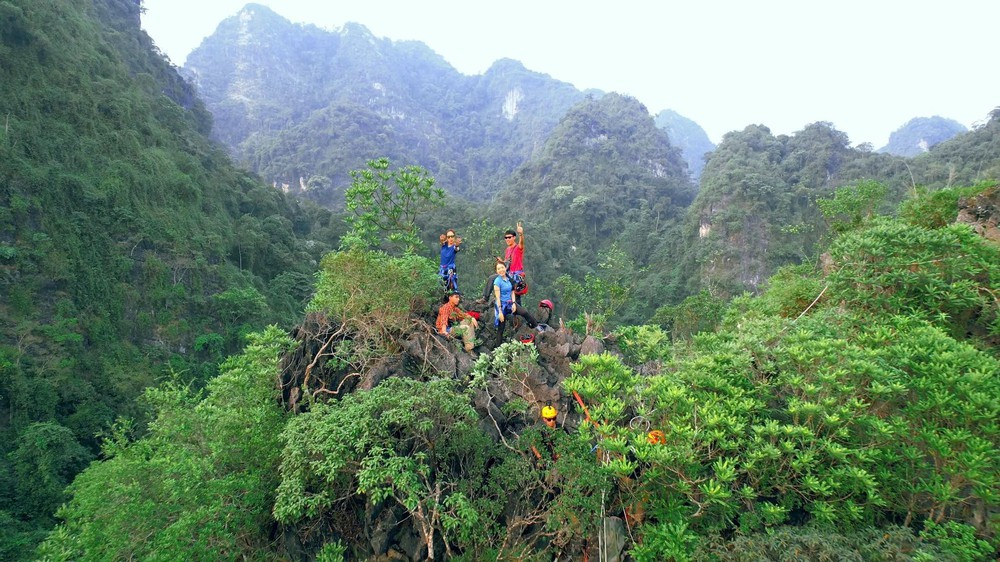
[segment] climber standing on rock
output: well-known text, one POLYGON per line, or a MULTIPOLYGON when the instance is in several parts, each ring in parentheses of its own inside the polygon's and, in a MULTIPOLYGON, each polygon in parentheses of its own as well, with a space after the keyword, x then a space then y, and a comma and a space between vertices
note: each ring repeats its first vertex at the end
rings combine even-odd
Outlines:
MULTIPOLYGON (((503 258, 497 257, 497 263, 502 263, 505 267, 508 275, 515 288, 515 298, 525 292, 527 287, 523 267, 524 237, 524 230, 521 222, 517 222, 516 230, 507 230, 504 234, 505 249, 503 258)), ((496 277, 494 274, 488 281, 484 290, 483 299, 488 300, 496 277)))
POLYGON ((444 285, 445 291, 458 290, 458 277, 456 263, 456 254, 462 250, 460 246, 462 239, 458 237, 453 229, 448 229, 445 233, 440 235, 439 239, 441 244, 440 253, 440 261, 439 274, 444 285))
POLYGON ((523 265, 524 243, 524 230, 521 222, 517 222, 516 227, 516 232, 509 230, 505 232, 504 238, 507 246, 505 250, 504 263, 507 269, 508 274, 515 286, 519 283, 525 283, 525 275, 523 265))
POLYGON ((507 273, 504 263, 496 263, 496 276, 493 281, 494 302, 494 324, 497 328, 497 345, 502 344, 506 322, 511 315, 518 315, 525 319, 531 328, 538 326, 537 321, 522 307, 515 302, 513 296, 513 285, 507 273))

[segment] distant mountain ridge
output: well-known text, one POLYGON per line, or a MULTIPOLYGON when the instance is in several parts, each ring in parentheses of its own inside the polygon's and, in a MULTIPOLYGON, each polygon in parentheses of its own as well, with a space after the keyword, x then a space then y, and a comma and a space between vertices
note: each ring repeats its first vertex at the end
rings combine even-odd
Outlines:
POLYGON ((966 127, 957 121, 937 116, 931 117, 917 117, 912 119, 891 134, 887 145, 877 151, 898 156, 911 157, 927 152, 935 145, 968 131, 966 127))
POLYGON ((559 124, 539 154, 517 170, 505 190, 499 194, 490 212, 512 222, 522 219, 536 228, 532 235, 546 241, 532 247, 534 252, 545 257, 535 260, 532 272, 535 279, 553 283, 560 274, 583 279, 603 254, 617 244, 639 269, 648 264, 659 241, 669 235, 669 227, 682 216, 696 192, 679 149, 671 145, 665 131, 657 127, 645 107, 634 98, 613 93, 596 100, 590 100, 574 106, 559 124), (570 248, 571 260, 557 253, 570 248))
POLYGON ((655 116, 655 125, 665 131, 670 139, 671 144, 681 149, 683 158, 687 163, 692 177, 696 182, 700 177, 701 173, 704 168, 707 154, 715 150, 716 146, 709 138, 705 131, 694 121, 683 116, 670 109, 662 111, 655 116))
MULTIPOLYGON (((528 69, 513 59, 499 59, 482 75, 465 77, 423 43, 375 38, 365 26, 350 22, 334 33, 309 25, 294 24, 264 6, 249 4, 235 16, 227 19, 188 58, 184 69, 215 118, 215 134, 238 159, 266 178, 328 206, 336 207, 351 170, 361 168, 369 158, 380 156, 425 166, 449 193, 474 201, 487 201, 516 168, 538 151, 565 113, 579 102, 605 94, 596 90, 580 91, 568 83, 528 69)), ((692 121, 688 120, 677 140, 708 136, 692 121)))

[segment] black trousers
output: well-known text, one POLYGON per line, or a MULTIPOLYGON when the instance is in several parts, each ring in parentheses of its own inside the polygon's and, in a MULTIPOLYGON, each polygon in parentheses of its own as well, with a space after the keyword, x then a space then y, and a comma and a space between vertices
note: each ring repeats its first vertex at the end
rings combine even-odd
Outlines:
MULTIPOLYGON (((518 305, 515 312, 511 313, 514 315, 520 316, 526 320, 530 328, 534 328, 539 324, 532 315, 526 311, 524 307, 520 305, 518 305)), ((498 346, 503 340, 503 336, 507 322, 510 318, 510 314, 505 313, 505 322, 500 322, 497 326, 497 340, 498 346)))

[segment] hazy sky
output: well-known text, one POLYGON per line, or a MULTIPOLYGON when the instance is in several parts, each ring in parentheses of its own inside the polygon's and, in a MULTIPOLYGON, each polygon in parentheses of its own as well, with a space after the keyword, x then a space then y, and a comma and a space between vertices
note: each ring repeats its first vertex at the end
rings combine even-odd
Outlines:
MULTIPOLYGON (((939 115, 972 127, 1000 104, 1000 74, 995 69, 995 25, 1000 19, 1000 2, 993 0, 866 0, 812 1, 696 0, 678 1, 508 0, 499 3, 468 0, 258 0, 289 20, 335 30, 347 22, 361 23, 379 38, 422 41, 465 75, 481 74, 498 58, 518 59, 528 68, 583 89, 595 88, 634 96, 654 114, 669 108, 697 122, 717 144, 725 133, 752 124, 766 124, 774 134, 791 134, 816 121, 828 121, 849 135, 852 143, 870 142, 877 148, 886 145, 889 135, 911 118, 939 115)), ((241 0, 144 0, 143 27, 176 65, 182 65, 187 55, 226 18, 234 15, 248 2, 241 0)))

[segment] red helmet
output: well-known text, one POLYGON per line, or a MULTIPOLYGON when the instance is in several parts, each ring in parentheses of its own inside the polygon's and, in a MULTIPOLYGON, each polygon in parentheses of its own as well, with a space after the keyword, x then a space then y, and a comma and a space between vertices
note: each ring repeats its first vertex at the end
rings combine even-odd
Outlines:
POLYGON ((553 304, 550 300, 546 299, 540 301, 538 306, 541 307, 547 308, 550 310, 554 309, 553 308, 553 304))
POLYGON ((528 286, 526 282, 522 280, 518 280, 515 284, 513 288, 513 293, 519 296, 522 296, 528 293, 528 286))

